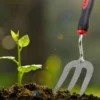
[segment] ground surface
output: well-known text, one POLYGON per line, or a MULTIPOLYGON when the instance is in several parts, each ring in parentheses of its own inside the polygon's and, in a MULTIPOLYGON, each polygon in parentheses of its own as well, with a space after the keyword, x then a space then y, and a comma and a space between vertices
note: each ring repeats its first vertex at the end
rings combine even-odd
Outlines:
POLYGON ((0 91, 0 100, 100 100, 100 98, 92 95, 88 95, 84 94, 85 95, 80 96, 77 94, 76 93, 70 94, 70 92, 66 91, 59 91, 55 96, 52 91, 52 90, 47 87, 43 86, 36 85, 35 83, 29 83, 31 84, 26 84, 20 87, 17 86, 17 84, 8 89, 6 89, 2 88, 0 91))

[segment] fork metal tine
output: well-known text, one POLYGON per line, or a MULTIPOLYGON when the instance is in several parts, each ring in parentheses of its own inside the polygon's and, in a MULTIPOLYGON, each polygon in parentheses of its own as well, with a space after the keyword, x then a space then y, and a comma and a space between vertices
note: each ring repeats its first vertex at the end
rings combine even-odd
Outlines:
POLYGON ((92 64, 93 63, 91 63, 88 61, 84 61, 84 62, 80 64, 78 60, 73 60, 75 61, 72 61, 66 65, 60 78, 54 90, 54 93, 56 93, 62 85, 67 77, 71 69, 74 67, 76 68, 74 74, 68 87, 68 89, 70 92, 75 85, 81 73, 82 69, 82 68, 86 68, 87 72, 84 80, 80 91, 80 95, 82 95, 85 91, 89 83, 93 73, 94 68, 92 64))
POLYGON ((92 64, 93 63, 88 62, 90 61, 85 61, 84 64, 84 68, 88 69, 87 70, 87 72, 84 80, 80 91, 80 95, 82 95, 85 91, 90 81, 93 74, 94 68, 92 64))
MULTIPOLYGON (((76 67, 76 68, 73 76, 70 83, 69 84, 68 89, 70 92, 75 85, 81 73, 82 69, 82 67, 78 65, 78 66, 73 65, 76 67)), ((78 64, 78 61, 77 62, 78 64)))
POLYGON ((69 73, 69 72, 73 67, 73 65, 76 65, 77 67, 77 60, 75 60, 70 62, 64 67, 64 68, 63 72, 55 88, 53 92, 56 93, 62 85, 65 80, 67 77, 69 73))

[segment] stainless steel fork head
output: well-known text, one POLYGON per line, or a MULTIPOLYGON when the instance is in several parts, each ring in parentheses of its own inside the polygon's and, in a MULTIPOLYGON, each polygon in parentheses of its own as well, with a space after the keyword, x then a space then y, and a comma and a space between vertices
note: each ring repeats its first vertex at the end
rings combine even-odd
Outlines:
POLYGON ((88 85, 93 74, 94 68, 91 62, 88 61, 80 62, 80 60, 75 60, 70 62, 65 66, 65 67, 61 76, 54 90, 54 93, 56 93, 62 85, 65 80, 66 79, 68 75, 70 70, 74 67, 76 68, 74 74, 70 83, 68 87, 68 89, 70 92, 75 85, 80 75, 83 68, 85 68, 87 70, 86 75, 84 80, 79 94, 82 95, 85 91, 88 85))

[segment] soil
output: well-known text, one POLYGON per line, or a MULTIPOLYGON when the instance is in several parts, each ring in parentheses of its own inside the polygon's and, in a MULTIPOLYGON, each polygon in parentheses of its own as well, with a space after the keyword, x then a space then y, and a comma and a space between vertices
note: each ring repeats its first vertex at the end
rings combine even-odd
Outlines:
POLYGON ((45 86, 41 86, 34 83, 29 83, 31 84, 24 84, 23 86, 19 87, 18 86, 17 84, 16 84, 11 87, 7 89, 4 88, 0 89, 0 100, 100 100, 100 98, 92 95, 93 94, 89 95, 84 94, 81 96, 78 94, 74 93, 72 94, 68 91, 58 91, 57 94, 53 94, 52 89, 49 88, 45 86))

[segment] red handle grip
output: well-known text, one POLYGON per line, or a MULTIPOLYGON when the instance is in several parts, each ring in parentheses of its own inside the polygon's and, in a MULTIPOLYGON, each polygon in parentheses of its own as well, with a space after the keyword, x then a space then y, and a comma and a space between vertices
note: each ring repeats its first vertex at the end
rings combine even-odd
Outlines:
POLYGON ((93 8, 94 0, 83 0, 82 10, 80 19, 78 25, 77 33, 79 34, 83 34, 83 35, 87 33, 89 25, 89 19, 92 8, 93 8))

